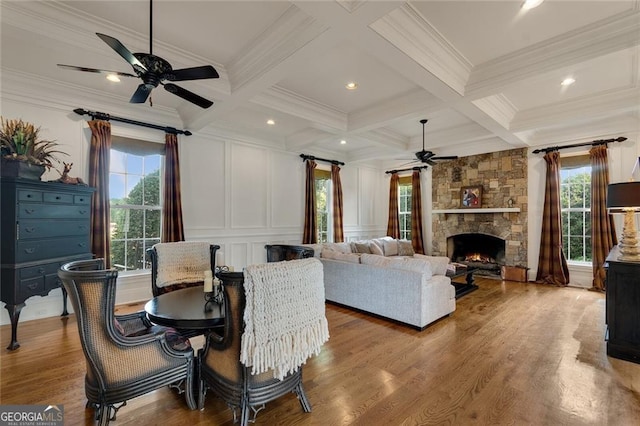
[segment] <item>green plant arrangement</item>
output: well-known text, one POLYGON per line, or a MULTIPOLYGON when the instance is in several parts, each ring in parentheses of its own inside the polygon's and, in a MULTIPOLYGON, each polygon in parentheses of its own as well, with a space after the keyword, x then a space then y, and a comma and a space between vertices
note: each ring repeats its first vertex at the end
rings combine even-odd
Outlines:
POLYGON ((0 133, 0 147, 1 155, 4 160, 24 162, 35 165, 43 166, 49 169, 53 166, 53 162, 61 162, 56 158, 55 154, 67 154, 55 148, 59 145, 54 141, 39 139, 40 128, 33 125, 20 119, 6 119, 0 117, 1 124, 0 133))

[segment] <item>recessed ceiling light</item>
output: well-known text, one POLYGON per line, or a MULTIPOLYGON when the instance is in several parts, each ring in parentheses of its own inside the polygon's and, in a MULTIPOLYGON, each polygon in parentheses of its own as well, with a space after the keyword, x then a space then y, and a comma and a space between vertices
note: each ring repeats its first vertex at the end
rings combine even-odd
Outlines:
POLYGON ((269 119, 268 121, 267 119, 267 124, 272 126, 275 125, 275 121, 273 119, 269 119))
POLYGON ((340 144, 344 145, 348 142, 347 141, 343 139, 344 140, 340 140, 340 144))
POLYGON ((544 0, 525 0, 524 4, 523 2, 522 8, 526 10, 534 8, 540 5, 544 0))
POLYGON ((120 81, 119 77, 115 74, 108 74, 106 77, 109 81, 114 82, 120 82, 120 81))
POLYGON ((570 77, 566 78, 561 82, 562 87, 563 86, 567 86, 572 85, 576 81, 574 78, 570 77))
POLYGON ((357 89, 358 85, 356 82, 348 82, 345 86, 347 90, 353 90, 357 89))

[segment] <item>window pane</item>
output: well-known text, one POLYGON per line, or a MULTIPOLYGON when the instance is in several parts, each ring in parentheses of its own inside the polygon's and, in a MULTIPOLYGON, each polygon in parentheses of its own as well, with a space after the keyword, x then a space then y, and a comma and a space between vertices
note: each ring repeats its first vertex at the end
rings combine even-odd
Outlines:
POLYGON ((160 238, 161 226, 161 210, 146 210, 145 213, 146 217, 145 226, 145 238, 160 238))
POLYGON ((110 252, 111 266, 120 270, 124 270, 125 260, 125 242, 121 240, 116 241, 112 240, 110 244, 110 252))
POLYGON ((143 157, 129 154, 127 156, 126 167, 127 173, 140 175, 144 175, 143 162, 143 157))
POLYGON ((144 246, 142 240, 129 240, 126 245, 127 253, 127 270, 143 269, 144 265, 144 246))

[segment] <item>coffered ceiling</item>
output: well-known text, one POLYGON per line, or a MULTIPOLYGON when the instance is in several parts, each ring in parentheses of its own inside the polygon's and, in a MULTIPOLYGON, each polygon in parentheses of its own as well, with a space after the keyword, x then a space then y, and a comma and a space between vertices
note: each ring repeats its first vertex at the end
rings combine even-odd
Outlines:
MULTIPOLYGON (((220 79, 179 82, 180 86, 216 102, 212 107, 203 110, 157 87, 152 93, 153 105, 131 105, 127 107, 171 112, 193 133, 204 129, 261 139, 290 151, 331 155, 346 162, 379 160, 390 165, 410 160, 422 144, 421 118, 426 118, 426 148, 440 155, 467 155, 521 147, 558 145, 622 136, 636 139, 640 133, 640 2, 636 0, 607 1, 547 0, 536 8, 524 11, 520 1, 288 1, 155 1, 153 5, 153 52, 178 68, 212 64, 220 74, 220 79), (345 90, 346 82, 357 81, 357 90, 345 90), (569 87, 560 84, 567 76, 576 79, 569 87)), ((29 79, 95 98, 107 98, 127 104, 140 80, 124 78, 120 83, 109 83, 103 75, 59 69, 57 63, 132 73, 132 68, 94 33, 100 32, 118 39, 132 52, 149 52, 149 5, 148 1, 1 1, 2 75, 29 79)))

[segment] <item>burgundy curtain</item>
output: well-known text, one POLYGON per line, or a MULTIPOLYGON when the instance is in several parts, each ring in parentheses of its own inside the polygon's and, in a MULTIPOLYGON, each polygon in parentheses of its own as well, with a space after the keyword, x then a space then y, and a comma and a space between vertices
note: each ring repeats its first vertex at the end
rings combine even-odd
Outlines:
POLYGON ((393 173, 391 176, 390 183, 389 198, 388 223, 386 235, 392 237, 396 239, 400 238, 399 216, 398 195, 399 177, 397 173, 393 173))
POLYGON ((423 238, 422 231, 422 216, 421 195, 420 170, 414 170, 412 176, 412 193, 411 216, 411 233, 412 245, 415 253, 424 254, 423 238))
POLYGON ((91 250, 96 258, 104 258, 105 268, 110 268, 110 216, 109 183, 111 136, 111 126, 108 121, 92 120, 87 123, 92 131, 89 159, 89 175, 88 184, 97 190, 92 197, 91 210, 91 250))
POLYGON ((567 262, 563 252, 561 219, 560 192, 560 173, 559 154, 556 150, 548 153, 544 156, 547 166, 541 240, 536 281, 559 285, 567 285, 569 281, 569 272, 567 262))
POLYGON ((343 196, 340 175, 340 168, 337 164, 332 164, 331 169, 331 177, 333 188, 333 235, 333 242, 344 242, 343 223, 343 196))
POLYGON ((617 243, 617 239, 613 222, 613 217, 607 212, 606 205, 606 200, 607 188, 609 183, 608 160, 608 152, 606 144, 593 147, 589 152, 591 165, 591 232, 592 254, 593 276, 592 289, 603 291, 605 288, 605 282, 606 272, 603 265, 608 254, 617 243))
POLYGON ((173 242, 184 241, 184 231, 181 202, 181 186, 179 160, 178 145, 178 139, 177 134, 165 133, 165 166, 163 196, 163 206, 162 223, 161 242, 173 242))
POLYGON ((315 180, 314 171, 317 165, 315 161, 311 160, 306 160, 305 192, 305 202, 304 225, 302 243, 305 244, 313 244, 317 243, 317 219, 316 208, 315 185, 315 180))

